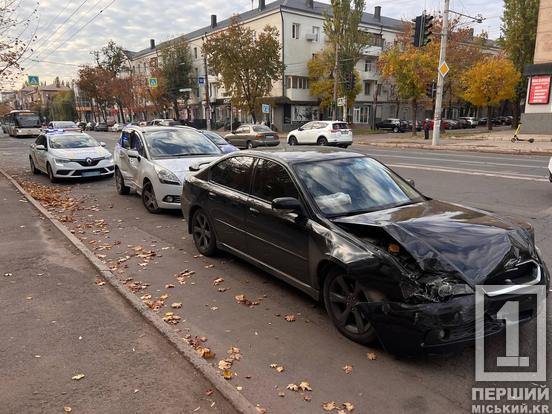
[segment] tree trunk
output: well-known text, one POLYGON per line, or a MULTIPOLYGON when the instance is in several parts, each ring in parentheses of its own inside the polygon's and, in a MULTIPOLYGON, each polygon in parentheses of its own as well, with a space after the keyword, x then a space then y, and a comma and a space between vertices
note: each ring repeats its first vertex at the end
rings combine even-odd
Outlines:
POLYGON ((123 124, 127 123, 126 122, 124 114, 124 107, 121 101, 119 100, 117 100, 117 102, 121 119, 123 124))
POLYGON ((252 118, 252 123, 255 124, 256 122, 256 114, 254 109, 252 110, 250 110, 250 114, 252 118))
POLYGON ((177 99, 174 99, 173 102, 173 107, 175 114, 176 121, 180 120, 180 115, 178 103, 177 99))
POLYGON ((487 126, 489 131, 492 131, 493 124, 492 121, 493 110, 492 106, 488 106, 487 109, 487 126))
POLYGON ((414 97, 412 100, 411 106, 412 104, 412 136, 416 136, 417 134, 416 128, 417 108, 417 101, 414 97))

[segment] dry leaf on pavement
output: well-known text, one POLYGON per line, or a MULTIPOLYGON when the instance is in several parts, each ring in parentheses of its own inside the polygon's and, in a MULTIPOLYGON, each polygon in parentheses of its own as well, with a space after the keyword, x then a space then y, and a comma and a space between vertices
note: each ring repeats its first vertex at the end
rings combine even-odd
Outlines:
POLYGON ((73 380, 80 380, 84 378, 86 376, 83 374, 77 374, 73 376, 72 379, 73 380))
POLYGON ((225 379, 229 380, 231 379, 233 375, 232 371, 228 370, 224 370, 222 374, 225 379))
POLYGON ((256 410, 261 414, 265 414, 267 413, 267 409, 263 407, 258 404, 256 406, 256 410))
POLYGON ((295 384, 291 383, 293 384, 288 384, 286 388, 289 390, 297 392, 299 391, 299 386, 295 384))
POLYGON ((366 354, 368 355, 367 356, 368 360, 375 360, 377 359, 377 355, 375 353, 371 352, 370 352, 366 354))
POLYGON ((334 401, 330 401, 332 402, 326 402, 322 404, 322 408, 326 411, 332 411, 338 408, 338 407, 334 401))
POLYGON ((221 277, 217 278, 213 281, 213 286, 217 286, 223 282, 224 282, 224 279, 221 277))
POLYGON ((343 370, 346 374, 350 374, 352 372, 353 368, 351 365, 346 365, 342 367, 343 370))
POLYGON ((289 314, 285 316, 286 321, 291 322, 297 321, 296 320, 296 316, 292 314, 289 314))
POLYGON ((344 402, 343 405, 348 412, 350 412, 354 410, 355 409, 354 405, 349 402, 344 402))
POLYGON ((231 368, 232 364, 233 363, 226 360, 220 360, 218 364, 218 368, 221 370, 226 370, 230 368, 231 368))
POLYGON ((299 388, 303 391, 312 391, 312 388, 311 388, 309 383, 304 381, 299 384, 299 388))
POLYGON ((178 309, 182 308, 182 303, 176 302, 171 304, 171 308, 178 309))
POLYGON ((72 408, 69 406, 64 406, 63 408, 64 412, 68 413, 72 412, 72 408))

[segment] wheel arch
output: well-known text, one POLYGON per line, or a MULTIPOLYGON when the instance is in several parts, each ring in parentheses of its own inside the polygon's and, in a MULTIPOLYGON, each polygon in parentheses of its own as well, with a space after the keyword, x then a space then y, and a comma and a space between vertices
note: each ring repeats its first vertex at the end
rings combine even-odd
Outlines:
POLYGON ((319 293, 319 301, 323 303, 323 291, 324 281, 327 276, 333 271, 338 271, 347 272, 345 265, 344 265, 335 259, 331 258, 332 259, 324 259, 319 262, 316 269, 316 287, 319 293))

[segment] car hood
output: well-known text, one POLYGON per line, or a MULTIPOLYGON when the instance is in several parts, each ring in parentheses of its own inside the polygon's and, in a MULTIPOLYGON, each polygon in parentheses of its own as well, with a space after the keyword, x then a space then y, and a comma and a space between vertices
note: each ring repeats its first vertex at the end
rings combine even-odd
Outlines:
POLYGON ((238 151, 240 150, 236 147, 230 144, 222 144, 224 145, 219 145, 219 148, 222 150, 224 154, 226 154, 238 151))
POLYGON ((207 156, 195 156, 183 157, 168 159, 157 159, 153 162, 158 165, 172 172, 177 175, 180 180, 183 181, 185 177, 191 173, 189 167, 195 164, 209 163, 219 158, 222 154, 221 155, 207 156))
POLYGON ((353 216, 333 219, 334 223, 344 225, 354 235, 356 226, 360 226, 366 235, 366 226, 381 228, 401 245, 416 261, 424 273, 436 273, 453 275, 463 280, 472 287, 483 282, 489 275, 512 268, 516 263, 536 256, 530 225, 498 217, 487 212, 435 200, 430 200, 411 205, 353 216))
POLYGON ((111 154, 110 152, 104 148, 100 146, 97 147, 83 148, 52 149, 48 151, 55 157, 67 159, 83 159, 90 158, 95 159, 104 157, 111 154))

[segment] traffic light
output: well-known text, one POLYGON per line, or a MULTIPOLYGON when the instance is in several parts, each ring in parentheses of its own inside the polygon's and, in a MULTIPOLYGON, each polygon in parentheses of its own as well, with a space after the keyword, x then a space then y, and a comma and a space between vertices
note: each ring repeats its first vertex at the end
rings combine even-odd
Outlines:
POLYGON ((415 25, 413 40, 414 47, 422 47, 426 45, 431 41, 430 37, 432 33, 433 21, 434 17, 430 15, 426 15, 425 13, 416 17, 414 21, 415 25))
POLYGON ((426 89, 426 95, 431 98, 435 97, 434 96, 435 90, 435 84, 432 80, 432 82, 427 84, 426 89))
POLYGON ((423 24, 423 15, 419 15, 421 16, 417 16, 414 20, 411 20, 415 23, 415 27, 413 39, 413 45, 416 47, 421 47, 420 38, 422 32, 423 24))
POLYGON ((433 21, 434 17, 430 15, 424 15, 426 14, 422 15, 423 19, 423 25, 422 42, 421 46, 424 46, 428 44, 431 40, 430 36, 432 35, 432 31, 431 30, 433 26, 433 21))
POLYGON ((353 90, 356 82, 356 76, 354 72, 350 73, 349 73, 345 76, 344 85, 346 90, 349 91, 353 90))

